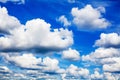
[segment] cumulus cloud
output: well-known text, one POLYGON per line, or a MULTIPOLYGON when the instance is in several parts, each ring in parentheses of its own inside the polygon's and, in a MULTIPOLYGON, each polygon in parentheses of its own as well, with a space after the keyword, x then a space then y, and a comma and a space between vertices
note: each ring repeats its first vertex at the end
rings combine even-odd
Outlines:
POLYGON ((80 9, 76 8, 72 8, 71 13, 73 17, 73 22, 77 27, 79 30, 83 30, 86 31, 91 30, 92 31, 93 30, 106 29, 110 24, 106 19, 102 17, 102 13, 106 11, 105 10, 104 7, 93 8, 91 5, 86 5, 84 8, 80 9))
MULTIPOLYGON (((72 45, 73 44, 72 31, 70 31, 66 29, 61 28, 59 29, 53 29, 53 31, 51 31, 50 24, 45 22, 44 20, 40 19, 35 19, 28 21, 27 21, 25 25, 20 25, 18 20, 16 18, 13 18, 12 21, 8 22, 6 26, 6 22, 5 21, 5 25, 2 25, 0 26, 1 30, 5 30, 5 31, 7 30, 10 31, 10 35, 5 35, 1 37, 0 38, 0 51, 8 51, 12 50, 10 51, 29 50, 46 51, 56 51, 64 49, 72 45), (10 30, 8 29, 10 28, 11 30, 11 27, 13 27, 12 31, 10 30), (19 25, 16 25, 17 23, 19 25), (15 19, 15 22, 14 20, 15 19), (16 24, 15 23, 16 21, 16 24)), ((6 12, 7 10, 5 8, 1 8, 6 12)), ((7 19, 8 17, 9 19, 9 15, 7 15, 7 19)), ((2 22, 4 22, 3 20, 1 19, 2 22)), ((8 21, 10 19, 6 20, 8 21)))
POLYGON ((103 67, 103 71, 106 72, 112 73, 108 75, 109 74, 104 74, 104 79, 110 79, 114 80, 115 78, 115 80, 120 78, 120 77, 111 75, 113 74, 117 75, 120 71, 120 53, 119 44, 120 38, 118 34, 116 33, 110 33, 108 34, 102 33, 99 40, 96 40, 94 47, 95 46, 99 46, 99 48, 98 48, 93 52, 92 52, 89 54, 84 56, 83 54, 82 59, 84 61, 88 61, 89 63, 89 61, 102 66, 103 67))
MULTIPOLYGON (((120 53, 119 55, 120 51, 119 49, 111 48, 99 48, 97 49, 93 52, 92 52, 89 54, 85 56, 83 54, 82 59, 84 61, 88 60, 87 61, 89 60, 92 61, 96 61, 98 59, 101 59, 113 57, 120 57, 120 53)), ((100 62, 99 60, 97 61, 100 62)))
POLYGON ((20 67, 30 69, 37 69, 38 71, 38 69, 42 71, 40 72, 45 72, 49 73, 53 72, 54 73, 64 73, 64 69, 61 69, 59 66, 59 61, 57 59, 53 59, 48 57, 42 58, 44 59, 40 58, 35 58, 37 57, 32 54, 31 53, 19 55, 13 55, 15 56, 4 53, 1 53, 2 56, 9 62, 11 62, 20 67))
POLYGON ((119 48, 120 46, 120 35, 119 35, 116 33, 112 33, 104 34, 106 33, 101 33, 100 38, 101 39, 96 40, 95 45, 94 46, 107 47, 112 47, 119 48))
POLYGON ((70 23, 64 15, 63 15, 59 17, 58 20, 60 22, 64 25, 62 26, 70 26, 71 25, 71 21, 70 23))
POLYGON ((104 79, 111 80, 117 80, 115 76, 112 75, 112 73, 106 72, 104 74, 104 79))
MULTIPOLYGON (((112 63, 104 64, 103 66, 103 70, 108 72, 112 72, 119 73, 120 71, 120 57, 112 57, 114 58, 110 58, 109 61, 110 62, 114 62, 112 63)), ((106 61, 107 61, 107 60, 106 59, 106 61)))
POLYGON ((1 8, 0 6, 0 25, 1 23, 0 28, 0 33, 10 33, 12 29, 13 30, 15 28, 17 28, 21 26, 20 22, 19 21, 16 17, 12 16, 9 15, 7 9, 5 7, 1 8))
POLYGON ((43 63, 42 64, 46 67, 43 67, 43 71, 46 72, 50 72, 63 73, 64 71, 64 69, 60 69, 59 65, 59 61, 56 59, 52 59, 48 57, 47 57, 43 59, 43 63))
POLYGON ((89 70, 85 68, 79 68, 76 66, 72 64, 66 69, 66 73, 65 77, 67 78, 71 78, 69 79, 73 78, 80 79, 85 78, 83 79, 88 78, 89 74, 89 70))
POLYGON ((25 0, 0 0, 0 2, 4 3, 11 2, 21 4, 25 4, 25 0))
POLYGON ((80 60, 80 54, 77 50, 69 48, 69 49, 62 52, 62 58, 65 59, 76 61, 76 60, 80 60))
POLYGON ((15 63, 15 65, 25 68, 38 68, 37 64, 38 65, 40 62, 41 64, 41 58, 38 58, 38 59, 32 54, 25 54, 18 56, 11 56, 7 54, 3 54, 4 58, 5 57, 7 61, 15 63))
POLYGON ((82 56, 82 60, 85 61, 90 61, 96 63, 94 64, 99 64, 103 66, 103 71, 107 72, 118 73, 120 72, 120 62, 119 64, 120 60, 120 50, 119 49, 111 48, 99 48, 94 51, 96 52, 93 52, 85 56, 82 56))
POLYGON ((82 56, 82 59, 85 60, 98 59, 100 59, 112 57, 116 57, 120 56, 119 52, 120 54, 120 50, 119 49, 111 48, 99 48, 97 49, 93 52, 92 52, 89 54, 85 56, 82 56))
POLYGON ((102 80, 103 78, 103 74, 101 74, 96 70, 95 69, 94 74, 91 74, 91 79, 96 80, 102 80))

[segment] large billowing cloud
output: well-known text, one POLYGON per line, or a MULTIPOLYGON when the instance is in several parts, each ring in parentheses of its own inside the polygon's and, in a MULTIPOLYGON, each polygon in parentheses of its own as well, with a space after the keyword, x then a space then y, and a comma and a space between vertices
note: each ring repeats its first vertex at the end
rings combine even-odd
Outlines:
MULTIPOLYGON (((45 22, 44 20, 40 19, 35 19, 28 21, 27 21, 25 25, 20 24, 18 20, 16 18, 12 17, 7 14, 7 10, 5 8, 1 8, 1 9, 0 13, 5 12, 5 15, 3 14, 0 16, 4 15, 6 19, 6 16, 8 20, 7 21, 9 22, 5 22, 6 23, 0 26, 0 30, 10 32, 10 35, 5 35, 1 37, 0 38, 0 51, 7 51, 11 50, 11 51, 15 50, 13 51, 22 50, 32 50, 45 51, 49 50, 47 51, 61 50, 66 48, 72 45, 73 44, 72 31, 70 31, 66 29, 61 28, 59 29, 53 29, 53 30, 49 27, 51 26, 50 24, 45 22)), ((1 19, 1 23, 5 21, 3 20, 5 19, 1 19)))
POLYGON ((62 52, 62 58, 65 59, 76 61, 76 60, 80 60, 80 54, 77 50, 69 48, 69 49, 62 52))
POLYGON ((100 35, 100 39, 96 40, 95 45, 95 46, 106 47, 112 47, 119 48, 120 46, 120 35, 119 35, 116 33, 109 33, 107 34, 103 33, 100 35))
POLYGON ((80 9, 76 8, 72 8, 71 13, 73 17, 73 22, 77 27, 79 30, 82 30, 87 31, 89 30, 94 31, 92 30, 106 29, 109 25, 110 24, 106 19, 102 17, 102 13, 105 13, 105 11, 104 7, 93 8, 91 5, 86 5, 84 8, 80 9))

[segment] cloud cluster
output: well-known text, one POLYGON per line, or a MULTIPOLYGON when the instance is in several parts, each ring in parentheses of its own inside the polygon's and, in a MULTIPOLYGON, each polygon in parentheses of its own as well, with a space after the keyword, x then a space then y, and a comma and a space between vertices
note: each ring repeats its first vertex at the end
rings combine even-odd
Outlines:
POLYGON ((105 71, 104 75, 107 75, 103 78, 106 79, 110 80, 109 79, 115 80, 120 78, 119 76, 120 68, 120 50, 119 46, 120 42, 119 44, 120 39, 119 35, 116 33, 108 33, 110 34, 101 33, 100 38, 100 39, 95 42, 95 46, 99 46, 99 48, 98 48, 93 52, 92 52, 89 54, 84 56, 83 54, 82 59, 84 61, 89 61, 102 66, 103 68, 104 73, 105 71), (106 73, 107 72, 109 73, 106 73), (116 75, 118 76, 115 76, 116 75))
POLYGON ((93 30, 106 29, 109 25, 110 24, 106 19, 102 17, 102 13, 106 11, 105 10, 104 7, 93 8, 91 5, 86 5, 84 8, 80 9, 76 8, 72 8, 71 13, 73 17, 73 22, 77 27, 79 30, 85 30, 83 31, 93 30))
MULTIPOLYGON (((108 28, 110 26, 110 22, 105 18, 104 19, 103 15, 105 12, 105 8, 101 6, 96 8, 92 7, 92 5, 86 5, 86 6, 80 9, 76 7, 73 7, 71 11, 71 16, 74 18, 70 21, 72 22, 68 21, 68 20, 64 15, 60 16, 58 20, 60 22, 65 26, 69 26, 74 25, 79 29, 77 30, 84 31, 91 31, 102 30, 108 28)), ((72 0, 68 0, 68 2, 74 3, 76 1, 72 0)))
POLYGON ((60 69, 59 65, 59 61, 57 59, 53 59, 48 57, 42 58, 44 59, 40 58, 37 58, 32 54, 31 53, 19 55, 15 55, 13 56, 9 55, 10 53, 9 54, 5 53, 1 53, 2 55, 6 60, 6 61, 14 63, 15 65, 21 67, 21 68, 32 69, 37 69, 43 71, 41 72, 46 72, 61 73, 65 71, 62 69, 60 69))
MULTIPOLYGON (((13 75, 11 79, 26 79, 30 80, 39 79, 54 79, 58 80, 57 77, 59 77, 63 79, 61 80, 77 79, 81 79, 98 80, 102 79, 111 80, 116 80, 120 78, 120 75, 117 73, 120 73, 120 48, 119 50, 120 42, 120 36, 116 33, 110 33, 108 34, 102 33, 99 40, 96 41, 94 46, 98 46, 99 48, 87 55, 83 55, 82 57, 82 61, 88 61, 102 66, 103 68, 103 74, 101 73, 97 70, 95 70, 93 74, 89 74, 92 73, 86 68, 77 66, 71 63, 70 64, 69 66, 63 66, 57 59, 49 57, 41 57, 37 54, 33 54, 32 52, 38 52, 43 53, 41 52, 61 51, 62 53, 62 60, 66 59, 72 61, 79 61, 80 59, 80 54, 77 50, 69 48, 74 42, 73 41, 73 33, 67 29, 59 28, 61 29, 52 29, 50 24, 39 18, 27 21, 25 24, 21 24, 19 20, 16 17, 9 15, 7 10, 5 7, 1 8, 0 6, 0 25, 0 32, 4 36, 0 36, 0 59, 6 60, 5 61, 8 65, 12 65, 11 64, 15 67, 19 67, 19 69, 25 69, 23 70, 27 72, 14 71, 14 72, 9 69, 9 67, 4 66, 0 66, 0 78, 4 80, 6 79, 10 79, 11 75, 13 75)), ((88 5, 81 9, 76 8, 72 8, 71 13, 73 17, 73 23, 77 26, 79 30, 93 30, 104 29, 108 27, 110 23, 104 18, 102 17, 102 13, 106 13, 104 7, 93 8, 91 5, 88 5)), ((66 26, 72 25, 71 24, 63 14, 58 20, 66 26)), ((22 0, 14 0, 11 2, 22 2, 22 0)), ((9 0, 4 0, 3 3, 5 3, 9 0)))
POLYGON ((56 51, 64 49, 72 45, 73 44, 72 31, 70 31, 66 29, 61 28, 59 29, 53 29, 51 32, 50 24, 45 22, 44 20, 40 19, 35 19, 28 21, 27 21, 25 25, 20 24, 18 19, 15 18, 8 15, 6 8, 0 8, 0 13, 2 13, 4 14, 0 14, 1 18, 3 15, 4 19, 3 18, 1 19, 1 23, 3 22, 5 23, 4 24, 0 26, 0 31, 9 32, 10 35, 5 35, 1 37, 0 38, 0 51, 11 51, 9 50, 13 51, 28 50, 46 51, 56 51), (4 20, 6 18, 8 22, 4 22, 4 20))

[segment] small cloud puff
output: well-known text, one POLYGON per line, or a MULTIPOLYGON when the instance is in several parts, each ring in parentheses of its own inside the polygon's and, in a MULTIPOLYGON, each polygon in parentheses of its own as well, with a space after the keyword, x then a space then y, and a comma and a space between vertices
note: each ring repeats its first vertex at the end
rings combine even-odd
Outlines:
POLYGON ((77 50, 69 48, 69 49, 62 52, 62 58, 65 59, 72 60, 73 61, 80 60, 80 54, 77 50))

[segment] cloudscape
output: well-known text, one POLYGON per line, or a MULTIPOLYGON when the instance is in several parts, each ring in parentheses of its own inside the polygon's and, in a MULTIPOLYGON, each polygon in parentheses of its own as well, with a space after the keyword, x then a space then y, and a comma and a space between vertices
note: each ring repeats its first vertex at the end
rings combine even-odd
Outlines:
POLYGON ((0 0, 0 80, 120 80, 120 21, 120 4, 119 0, 62 0, 0 0))

